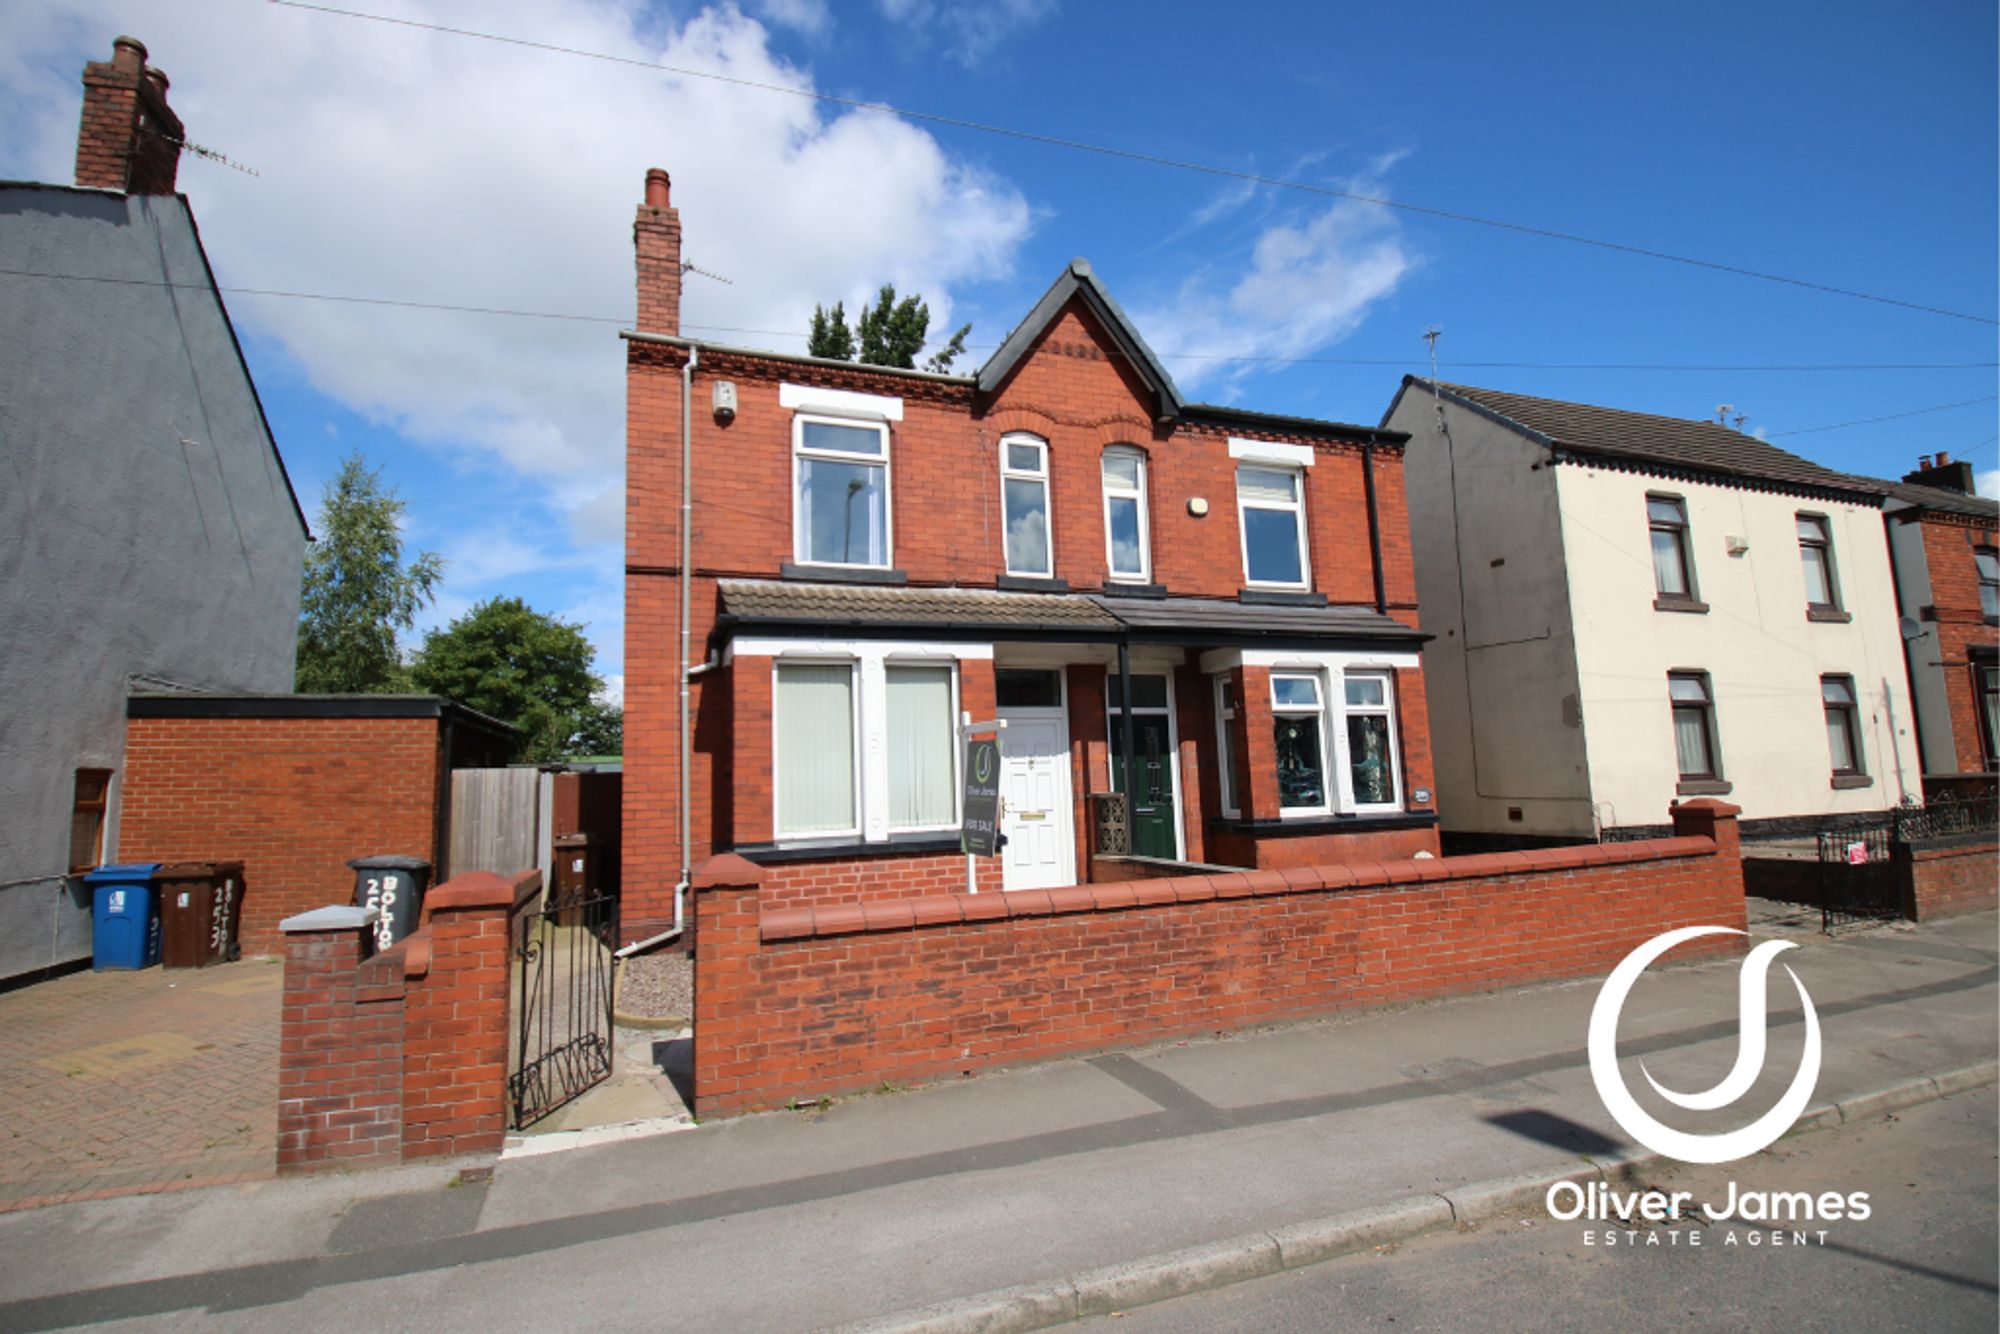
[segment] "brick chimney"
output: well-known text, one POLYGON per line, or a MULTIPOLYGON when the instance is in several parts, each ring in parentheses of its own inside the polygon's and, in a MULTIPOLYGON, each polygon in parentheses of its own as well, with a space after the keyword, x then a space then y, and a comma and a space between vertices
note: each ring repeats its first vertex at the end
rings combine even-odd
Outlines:
POLYGON ((111 61, 87 63, 83 72, 84 93, 76 160, 76 184, 137 194, 173 194, 184 127, 167 103, 168 80, 164 73, 146 65, 147 49, 136 38, 121 36, 115 39, 111 61))
POLYGON ((637 330, 678 336, 680 332, 680 304, 682 280, 681 229, 678 210, 670 206, 670 178, 666 171, 657 167, 647 171, 644 203, 638 208, 634 228, 637 271, 637 330))
POLYGON ((1975 483, 1974 469, 1971 464, 1963 460, 1952 461, 1947 453, 1939 452, 1934 459, 1928 455, 1922 456, 1919 470, 1905 475, 1902 480, 1906 483, 1928 486, 1969 495, 1974 493, 1975 483))

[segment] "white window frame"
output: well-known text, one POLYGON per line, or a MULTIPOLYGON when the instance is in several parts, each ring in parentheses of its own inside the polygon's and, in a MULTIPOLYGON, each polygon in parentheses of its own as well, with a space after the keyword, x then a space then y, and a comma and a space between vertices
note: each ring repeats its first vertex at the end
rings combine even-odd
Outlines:
POLYGON ((1243 459, 1238 462, 1235 480, 1239 519, 1239 538, 1245 586, 1254 589, 1305 591, 1313 587, 1306 514, 1305 471, 1302 467, 1260 459, 1243 459), (1247 512, 1251 509, 1293 513, 1296 521, 1295 529, 1299 550, 1301 579, 1296 582, 1257 580, 1251 574, 1247 536, 1247 512), (1294 478, 1295 500, 1287 503, 1245 497, 1240 474, 1245 468, 1288 473, 1294 478))
MULTIPOLYGON (((942 824, 898 826, 888 822, 889 795, 885 765, 883 787, 879 795, 884 822, 890 835, 925 833, 958 830, 962 823, 962 811, 964 747, 958 728, 961 717, 959 664, 955 661, 892 654, 884 658, 885 688, 886 693, 886 671, 891 668, 906 667, 944 668, 948 673, 950 701, 949 722, 952 728, 952 779, 953 789, 951 818, 942 824)), ((885 744, 888 712, 885 705, 882 712, 885 744)))
POLYGON ((1359 814, 1399 813, 1405 809, 1405 790, 1400 758, 1400 735, 1396 707, 1395 672, 1388 670, 1357 669, 1343 672, 1339 678, 1341 689, 1338 714, 1339 720, 1334 746, 1339 758, 1339 785, 1343 810, 1359 814), (1353 790, 1352 759, 1346 722, 1349 716, 1381 716, 1387 719, 1392 786, 1397 799, 1387 803, 1360 803, 1353 790), (1383 705, 1350 705, 1345 697, 1347 680, 1376 679, 1383 684, 1383 705))
POLYGON ((862 756, 864 748, 861 665, 855 658, 791 656, 773 660, 771 672, 772 836, 775 843, 802 844, 852 842, 860 838, 866 822, 862 756), (779 685, 779 676, 786 666, 846 666, 850 673, 851 774, 854 824, 842 830, 817 830, 788 833, 784 830, 780 780, 783 730, 779 685))
POLYGON ((1010 577, 1054 578, 1055 552, 1049 445, 1043 438, 1027 433, 1012 433, 1001 437, 999 453, 1001 488, 1003 568, 1010 577), (1042 569, 1017 569, 1013 564, 1009 538, 1011 523, 1007 508, 1006 491, 1008 481, 1027 481, 1039 483, 1042 489, 1044 505, 1046 567, 1042 569), (1012 446, 1033 446, 1039 453, 1040 465, 1039 471, 1025 471, 1010 467, 1010 454, 1012 446))
POLYGON ((892 435, 887 421, 874 418, 801 411, 793 415, 791 468, 792 516, 795 562, 801 565, 844 569, 885 570, 894 568, 892 435), (884 560, 879 564, 867 562, 838 562, 813 559, 805 549, 805 530, 801 460, 809 459, 829 462, 878 466, 875 457, 844 452, 811 449, 804 445, 806 424, 877 430, 881 441, 879 464, 883 474, 884 520, 884 560))
POLYGON ((1147 497, 1148 479, 1146 452, 1135 446, 1119 444, 1106 447, 1100 455, 1101 509, 1104 527, 1107 582, 1145 584, 1151 582, 1150 543, 1150 528, 1147 497), (1137 509, 1140 567, 1137 573, 1118 572, 1113 557, 1111 503, 1114 498, 1134 500, 1137 509), (1138 483, 1136 489, 1113 483, 1103 470, 1104 458, 1114 455, 1135 460, 1138 470, 1138 483))
POLYGON ((1230 725, 1241 728, 1243 712, 1240 699, 1237 707, 1227 706, 1224 693, 1233 685, 1233 673, 1224 672, 1213 676, 1213 693, 1216 724, 1218 790, 1221 813, 1227 819, 1241 818, 1241 794, 1236 792, 1232 767, 1230 725))
POLYGON ((1319 723, 1319 744, 1323 799, 1318 806, 1285 806, 1280 792, 1278 810, 1279 819, 1306 819, 1327 817, 1334 813, 1337 776, 1332 770, 1334 745, 1330 735, 1330 700, 1327 690, 1327 674, 1317 669, 1274 669, 1270 674, 1270 705, 1273 724, 1281 717, 1316 716, 1319 723), (1280 678, 1312 680, 1320 702, 1314 709, 1296 705, 1281 705, 1276 695, 1280 678))

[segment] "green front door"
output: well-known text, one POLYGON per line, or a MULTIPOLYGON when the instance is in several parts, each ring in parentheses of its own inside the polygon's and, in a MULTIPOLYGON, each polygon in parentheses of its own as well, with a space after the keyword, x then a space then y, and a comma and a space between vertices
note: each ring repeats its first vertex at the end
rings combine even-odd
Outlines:
MULTIPOLYGON (((1171 860, 1178 858, 1175 799, 1169 719, 1165 713, 1134 712, 1132 716, 1133 767, 1138 775, 1132 803, 1132 853, 1171 860)), ((1115 712, 1111 716, 1111 742, 1115 791, 1128 790, 1122 765, 1119 761, 1122 739, 1122 719, 1115 712)))

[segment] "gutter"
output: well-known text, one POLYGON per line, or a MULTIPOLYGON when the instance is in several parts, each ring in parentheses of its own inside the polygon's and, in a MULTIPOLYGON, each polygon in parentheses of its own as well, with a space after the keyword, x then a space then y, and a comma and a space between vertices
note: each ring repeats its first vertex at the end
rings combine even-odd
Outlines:
POLYGON ((955 375, 805 355, 747 348, 642 331, 625 330, 619 336, 627 341, 676 347, 695 352, 702 351, 850 371, 857 371, 974 388, 978 384, 975 377, 955 375))

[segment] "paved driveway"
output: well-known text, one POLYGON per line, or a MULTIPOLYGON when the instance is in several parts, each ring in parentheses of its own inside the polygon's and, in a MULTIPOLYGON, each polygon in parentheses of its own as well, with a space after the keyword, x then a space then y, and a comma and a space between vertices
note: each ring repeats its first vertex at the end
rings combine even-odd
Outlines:
POLYGON ((225 1183, 274 1175, 277 1055, 282 966, 277 960, 252 960, 197 970, 77 973, 0 994, 0 1212, 69 1200, 225 1183))

